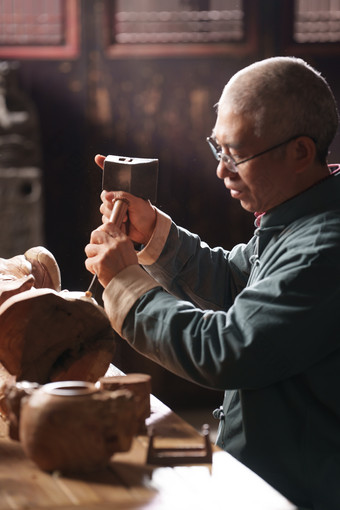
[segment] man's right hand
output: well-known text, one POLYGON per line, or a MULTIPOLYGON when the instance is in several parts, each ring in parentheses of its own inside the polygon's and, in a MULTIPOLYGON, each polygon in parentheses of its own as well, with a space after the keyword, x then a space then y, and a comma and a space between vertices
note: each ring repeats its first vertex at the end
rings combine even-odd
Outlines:
MULTIPOLYGON (((154 230, 156 222, 156 212, 155 210, 149 201, 137 197, 126 192, 116 191, 108 191, 104 190, 101 194, 102 203, 100 210, 102 217, 103 223, 109 223, 114 200, 118 198, 125 198, 128 202, 128 210, 123 222, 122 231, 126 233, 133 242, 145 245, 147 244, 154 230)), ((94 160, 100 168, 103 168, 105 157, 103 156, 97 155, 94 160)))

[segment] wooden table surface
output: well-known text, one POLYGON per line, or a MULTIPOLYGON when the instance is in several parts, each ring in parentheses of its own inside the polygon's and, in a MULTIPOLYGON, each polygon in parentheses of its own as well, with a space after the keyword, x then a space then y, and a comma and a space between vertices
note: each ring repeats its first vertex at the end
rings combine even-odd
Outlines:
MULTIPOLYGON (((136 437, 129 452, 114 455, 105 470, 80 476, 76 478, 65 477, 56 472, 51 474, 41 471, 25 455, 19 443, 8 438, 6 426, 2 423, 0 427, 0 510, 34 509, 65 510, 151 509, 156 510, 194 510, 213 508, 232 510, 292 510, 296 508, 260 478, 228 454, 214 447, 212 464, 183 465, 170 467, 162 467, 146 464, 146 459, 149 439, 147 435, 136 437)), ((202 444, 202 437, 189 425, 153 396, 151 396, 152 413, 147 422, 147 428, 152 427, 155 433, 155 445, 159 447, 188 446, 198 446, 202 444)))

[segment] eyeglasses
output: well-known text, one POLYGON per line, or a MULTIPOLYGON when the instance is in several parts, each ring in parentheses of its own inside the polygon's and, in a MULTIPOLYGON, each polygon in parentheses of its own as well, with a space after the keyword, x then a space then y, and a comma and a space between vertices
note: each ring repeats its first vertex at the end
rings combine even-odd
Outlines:
MULTIPOLYGON (((288 143, 293 140, 306 135, 296 135, 286 140, 267 149, 256 154, 237 163, 235 161, 232 156, 229 155, 222 152, 222 148, 217 142, 215 138, 211 136, 206 139, 211 149, 213 154, 217 161, 222 160, 226 166, 229 171, 233 173, 238 173, 238 166, 242 164, 258 157, 264 154, 282 146, 288 143)), ((313 139, 314 143, 316 141, 313 139)))

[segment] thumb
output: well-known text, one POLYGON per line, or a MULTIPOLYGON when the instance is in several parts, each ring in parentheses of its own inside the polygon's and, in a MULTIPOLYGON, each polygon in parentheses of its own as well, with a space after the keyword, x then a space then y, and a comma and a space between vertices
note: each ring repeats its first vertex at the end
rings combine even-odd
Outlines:
POLYGON ((104 166, 105 156, 99 155, 100 154, 96 155, 94 159, 96 164, 97 164, 102 170, 104 166))

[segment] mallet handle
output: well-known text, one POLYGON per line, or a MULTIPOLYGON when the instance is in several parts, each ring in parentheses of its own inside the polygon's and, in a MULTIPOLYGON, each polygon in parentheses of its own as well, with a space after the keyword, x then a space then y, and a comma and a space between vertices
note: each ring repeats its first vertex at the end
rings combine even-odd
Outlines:
POLYGON ((110 218, 110 222, 114 223, 116 225, 120 228, 122 224, 125 215, 128 207, 128 202, 126 199, 122 198, 123 199, 115 199, 114 204, 113 202, 113 207, 110 218))

